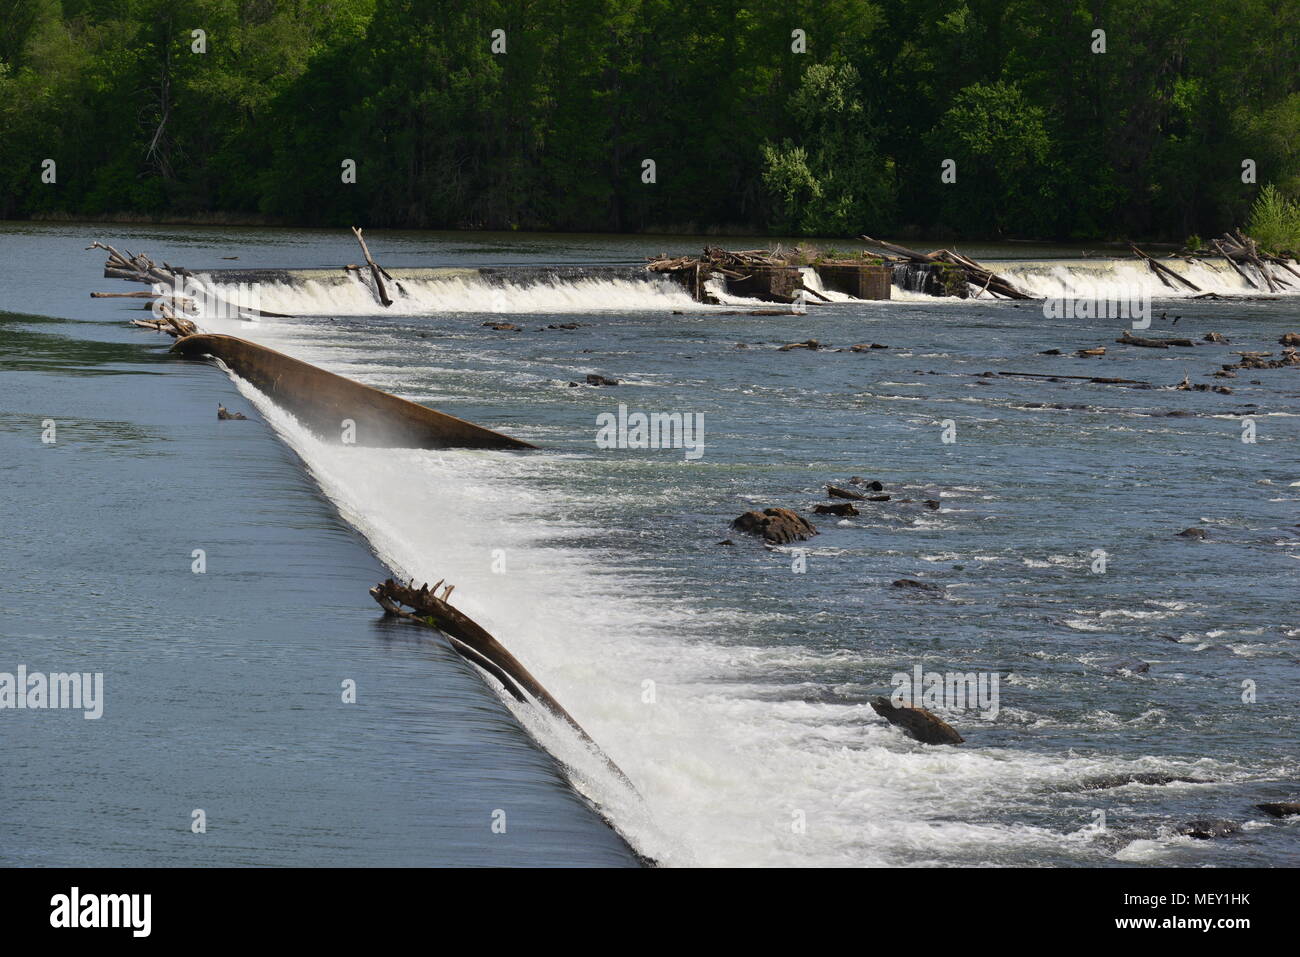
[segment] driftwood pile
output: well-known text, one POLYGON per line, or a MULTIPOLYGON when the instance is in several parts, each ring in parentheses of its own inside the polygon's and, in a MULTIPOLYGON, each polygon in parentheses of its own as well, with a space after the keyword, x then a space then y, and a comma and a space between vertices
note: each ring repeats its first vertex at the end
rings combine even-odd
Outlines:
MULTIPOLYGON (((701 302, 717 302, 708 293, 705 286, 709 279, 717 276, 736 281, 748 279, 756 269, 784 268, 795 264, 780 250, 752 250, 734 251, 713 246, 705 247, 699 256, 668 257, 664 255, 647 258, 647 269, 652 272, 670 274, 690 291, 694 299, 701 302)), ((795 287, 820 300, 830 302, 829 298, 799 282, 795 287)))
POLYGON ((1258 276, 1263 279, 1269 291, 1275 293, 1292 285, 1290 281, 1270 272, 1268 265, 1274 265, 1299 280, 1300 275, 1286 260, 1260 251, 1258 244, 1239 229, 1235 229, 1210 242, 1211 247, 1253 288, 1259 289, 1258 285, 1247 273, 1241 264, 1253 265, 1258 276))
POLYGON ((980 294, 986 293, 1008 299, 1025 300, 1034 298, 1016 287, 1008 280, 967 257, 952 250, 942 249, 927 254, 895 244, 874 239, 864 235, 861 239, 871 245, 887 251, 891 256, 887 257, 890 261, 940 265, 945 265, 960 271, 967 283, 980 287, 980 294))
MULTIPOLYGON (((128 249, 125 255, 110 245, 95 241, 85 249, 104 249, 108 255, 105 265, 105 277, 151 284, 174 285, 178 277, 187 277, 191 275, 187 270, 179 267, 175 268, 164 262, 161 266, 142 253, 132 255, 128 249)), ((101 298, 112 294, 92 294, 92 297, 101 298)))
MULTIPOLYGON (((1300 279, 1300 275, 1287 260, 1266 253, 1260 250, 1256 242, 1237 228, 1225 233, 1222 237, 1210 240, 1208 246, 1221 258, 1253 289, 1261 290, 1261 282, 1270 293, 1277 293, 1286 288, 1292 288, 1293 283, 1273 270, 1280 270, 1290 274, 1295 279, 1300 279), (1246 267, 1254 267, 1254 276, 1248 271, 1246 267)), ((1129 247, 1135 256, 1145 261, 1165 286, 1172 289, 1183 287, 1199 294, 1197 298, 1222 298, 1215 294, 1203 292, 1199 286, 1140 249, 1130 241, 1129 247)), ((1195 263, 1196 256, 1172 257, 1195 263)))
MULTIPOLYGON (((194 334, 198 331, 193 321, 177 313, 193 311, 195 304, 191 298, 157 291, 126 293, 91 292, 91 298, 134 298, 151 300, 144 307, 160 318, 131 320, 131 325, 166 333, 176 338, 194 334)), ((157 286, 176 286, 178 279, 191 276, 186 270, 164 263, 160 266, 143 253, 131 254, 129 250, 124 254, 110 245, 96 241, 85 249, 102 249, 106 251, 105 276, 157 286)))

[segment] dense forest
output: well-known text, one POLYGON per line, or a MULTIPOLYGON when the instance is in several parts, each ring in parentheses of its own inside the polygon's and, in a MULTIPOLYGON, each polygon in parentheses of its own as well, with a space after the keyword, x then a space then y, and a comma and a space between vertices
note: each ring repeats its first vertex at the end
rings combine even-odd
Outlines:
POLYGON ((760 0, 695 4, 648 0, 0 0, 0 217, 124 215, 329 225, 625 231, 741 231, 830 236, 870 234, 1077 239, 1210 235, 1243 221, 1266 183, 1293 200, 1300 192, 1300 0, 760 0))

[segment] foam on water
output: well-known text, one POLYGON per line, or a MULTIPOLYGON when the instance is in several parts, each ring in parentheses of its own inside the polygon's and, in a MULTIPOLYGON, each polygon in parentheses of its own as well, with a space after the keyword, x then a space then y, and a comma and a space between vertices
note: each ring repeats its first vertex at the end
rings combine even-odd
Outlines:
MULTIPOLYGON (((382 311, 389 315, 420 315, 450 313, 531 314, 635 311, 709 311, 709 306, 695 302, 681 285, 663 276, 627 277, 566 275, 511 281, 499 275, 487 276, 470 273, 439 278, 401 278, 388 283, 394 304, 382 311)), ((1035 298, 1111 300, 1186 298, 1199 294, 1181 285, 1170 288, 1144 262, 1134 259, 991 261, 989 266, 1035 298)), ((337 279, 262 282, 259 286, 261 309, 295 316, 368 315, 381 310, 359 270, 337 279)), ((1202 292, 1231 296, 1269 296, 1264 280, 1245 267, 1259 287, 1254 288, 1225 261, 1213 260, 1168 260, 1163 263, 1198 286, 1202 292)), ((770 310, 774 304, 730 294, 721 280, 713 278, 706 287, 721 305, 770 310)), ((954 297, 935 297, 895 285, 891 292, 893 303, 961 304, 965 301, 954 297)), ((802 268, 803 284, 832 303, 855 302, 850 296, 825 289, 814 268, 802 268)), ((229 302, 237 301, 238 287, 215 283, 210 273, 197 277, 229 302)), ((1274 274, 1292 283, 1280 295, 1300 295, 1300 282, 1279 269, 1274 274)), ((971 286, 972 297, 981 291, 971 286)))
MULTIPOLYGON (((1192 297, 1201 294, 1178 283, 1168 285, 1143 261, 1136 259, 1105 259, 1101 260, 1060 260, 991 262, 986 265, 1035 298, 1104 298, 1108 296, 1142 295, 1155 299, 1192 297)), ((1257 275, 1252 267, 1243 267, 1259 287, 1254 288, 1226 262, 1220 259, 1161 260, 1161 264, 1192 282, 1204 293, 1232 296, 1272 295, 1263 279, 1257 275)), ((1281 295, 1300 295, 1300 281, 1278 269, 1272 271, 1291 283, 1291 289, 1282 288, 1281 295)))
MULTIPOLYGON (((526 283, 491 281, 471 275, 436 279, 400 279, 389 284, 394 304, 382 310, 385 314, 420 315, 447 313, 554 313, 707 308, 695 303, 682 286, 663 278, 641 280, 595 276, 588 278, 552 278, 526 283)), ((296 316, 369 315, 381 310, 371 290, 354 272, 344 281, 265 282, 260 284, 261 309, 296 316)), ((233 302, 236 289, 214 282, 211 275, 200 275, 201 281, 215 286, 233 302)))

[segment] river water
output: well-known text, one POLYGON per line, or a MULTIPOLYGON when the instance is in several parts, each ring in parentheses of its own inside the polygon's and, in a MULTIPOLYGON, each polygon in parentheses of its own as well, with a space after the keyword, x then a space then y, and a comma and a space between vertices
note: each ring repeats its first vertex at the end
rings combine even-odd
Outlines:
MULTIPOLYGON (((389 311, 372 305, 364 287, 286 284, 263 290, 263 306, 297 318, 200 321, 205 330, 242 336, 374 386, 538 444, 540 452, 377 450, 322 442, 254 389, 211 366, 166 359, 166 337, 125 327, 139 303, 87 299, 89 290, 136 288, 98 278, 103 255, 81 251, 94 237, 191 269, 332 266, 358 259, 350 238, 334 232, 11 224, 1 232, 0 309, 6 311, 1 386, 7 526, 0 597, 5 662, 106 672, 106 717, 10 711, 0 778, 12 862, 636 863, 632 851, 666 865, 1279 865, 1300 863, 1300 830, 1252 807, 1297 796, 1300 367, 1209 373, 1300 328, 1300 298, 1205 301, 1173 296, 1141 269, 1065 259, 1007 269, 1039 295, 1140 286, 1155 297, 1150 335, 1225 335, 1231 343, 1159 350, 1114 344, 1127 319, 1045 318, 1041 304, 939 299, 812 305, 804 316, 747 316, 752 303, 702 308, 669 284, 573 278, 537 285, 407 282, 389 311), (456 584, 455 600, 529 667, 633 781, 631 792, 573 737, 529 706, 507 705, 458 658, 400 625, 382 625, 364 589, 388 573, 456 584), (997 676, 997 711, 936 707, 967 739, 958 747, 925 747, 879 718, 867 702, 914 670, 997 676), (600 422, 620 410, 703 416, 704 451, 599 447, 600 422), (810 541, 770 549, 728 527, 740 512, 774 505, 798 509, 819 527, 810 541), (811 514, 853 476, 881 482, 891 501, 860 504, 857 517, 811 514), (1210 841, 1177 833, 1193 819, 1232 820, 1241 830, 1210 841), (1094 788, 1100 778, 1140 773, 1198 781, 1094 788), (364 693, 357 705, 339 704, 338 683, 353 676, 364 693), (251 423, 216 423, 216 402, 250 413, 251 423), (43 419, 69 422, 53 447, 40 444, 43 419), (209 833, 190 834, 190 809, 209 806, 209 833), (592 372, 619 380, 616 387, 570 386, 592 372), (209 571, 191 574, 191 549, 207 547, 209 571), (779 351, 779 345, 813 337, 831 348, 779 351), (1232 393, 1172 390, 1185 377, 1232 393), (1152 389, 1064 376, 1121 377, 1152 389), (489 826, 498 809, 511 821, 503 836, 489 826), (1105 344, 1104 358, 1072 355, 1105 344), (905 577, 938 589, 895 587, 905 577)), ((370 248, 386 267, 627 263, 695 249, 697 239, 376 232, 370 248)), ((973 257, 1059 257, 1079 251, 969 248, 973 257)), ((1238 279, 1206 265, 1195 275, 1222 293, 1243 292, 1238 279)))

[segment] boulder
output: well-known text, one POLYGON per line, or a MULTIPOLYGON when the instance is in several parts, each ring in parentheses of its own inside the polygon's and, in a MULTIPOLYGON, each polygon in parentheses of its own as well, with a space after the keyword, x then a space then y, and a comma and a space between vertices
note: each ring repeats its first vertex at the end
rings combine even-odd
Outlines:
POLYGON ((810 522, 790 509, 775 507, 757 511, 749 511, 736 518, 731 524, 731 528, 744 533, 762 537, 765 541, 775 544, 784 544, 798 540, 805 540, 818 533, 816 527, 810 522))
POLYGON ((883 696, 878 696, 869 702, 875 712, 891 723, 901 728, 906 734, 923 743, 932 745, 951 744, 958 744, 964 741, 961 735, 947 723, 925 709, 907 706, 895 706, 891 700, 883 696))
POLYGON ((1257 804, 1256 807, 1273 817, 1278 818, 1300 815, 1300 802, 1269 802, 1265 803, 1257 804))
POLYGON ((841 503, 821 504, 815 505, 813 511, 818 514, 827 514, 841 516, 855 516, 860 514, 859 510, 850 502, 839 502, 841 503))
POLYGON ((587 374, 584 379, 588 385, 597 386, 619 386, 619 380, 610 378, 597 374, 587 374))

